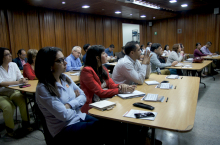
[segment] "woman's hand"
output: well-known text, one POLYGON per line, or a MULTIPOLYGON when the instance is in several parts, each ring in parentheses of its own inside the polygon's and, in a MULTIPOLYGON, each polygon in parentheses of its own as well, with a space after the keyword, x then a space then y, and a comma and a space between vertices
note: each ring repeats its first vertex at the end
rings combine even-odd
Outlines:
POLYGON ((77 98, 80 94, 81 93, 77 90, 74 90, 76 96, 77 98))
POLYGON ((71 109, 72 108, 70 104, 66 103, 68 104, 65 104, 66 109, 71 109))
POLYGON ((24 79, 26 78, 22 78, 19 80, 19 84, 24 84, 28 83, 28 80, 24 79))
POLYGON ((131 93, 135 90, 136 86, 134 85, 120 84, 119 87, 119 91, 122 93, 126 93, 130 92, 131 93))

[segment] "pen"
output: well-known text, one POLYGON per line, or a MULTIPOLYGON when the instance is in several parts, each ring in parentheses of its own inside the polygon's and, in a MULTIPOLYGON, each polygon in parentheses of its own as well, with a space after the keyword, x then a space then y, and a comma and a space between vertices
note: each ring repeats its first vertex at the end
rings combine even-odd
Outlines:
POLYGON ((181 79, 183 78, 182 76, 181 79))
POLYGON ((177 86, 176 85, 174 89, 176 89, 177 86))
POLYGON ((167 103, 168 100, 168 96, 166 101, 167 103))

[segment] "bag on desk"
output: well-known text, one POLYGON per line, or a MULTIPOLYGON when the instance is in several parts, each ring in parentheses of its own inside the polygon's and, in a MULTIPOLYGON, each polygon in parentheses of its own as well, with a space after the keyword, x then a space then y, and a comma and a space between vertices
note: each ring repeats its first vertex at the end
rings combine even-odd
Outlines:
POLYGON ((193 59, 193 63, 202 63, 204 59, 200 57, 197 57, 193 59))

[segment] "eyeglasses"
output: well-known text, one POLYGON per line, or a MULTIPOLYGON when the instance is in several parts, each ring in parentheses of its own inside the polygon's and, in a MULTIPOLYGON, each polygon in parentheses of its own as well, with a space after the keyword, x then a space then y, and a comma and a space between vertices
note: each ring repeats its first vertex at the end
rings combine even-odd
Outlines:
POLYGON ((60 58, 55 61, 55 62, 64 64, 64 62, 66 58, 65 56, 64 58, 60 58))
POLYGON ((81 53, 76 51, 76 50, 73 51, 77 52, 80 56, 81 53))
POLYGON ((13 54, 10 53, 8 53, 3 56, 11 56, 13 54))

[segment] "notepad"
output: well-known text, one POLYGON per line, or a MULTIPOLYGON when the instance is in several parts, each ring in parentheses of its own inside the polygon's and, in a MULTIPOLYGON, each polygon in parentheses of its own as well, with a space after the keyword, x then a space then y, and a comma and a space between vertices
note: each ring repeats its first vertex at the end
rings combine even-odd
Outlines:
POLYGON ((161 89, 170 89, 170 83, 161 83, 160 86, 161 89))
POLYGON ((73 76, 77 76, 81 74, 79 73, 76 73, 72 74, 69 75, 73 76))
MULTIPOLYGON (((128 111, 123 115, 123 117, 136 118, 134 114, 139 113, 147 113, 151 111, 147 111, 137 110, 132 109, 128 111)), ((153 120, 151 121, 155 120, 156 117, 158 113, 156 112, 150 112, 152 113, 156 116, 152 117, 140 118, 139 119, 149 120, 153 120)))
POLYGON ((24 84, 19 84, 15 85, 10 85, 7 87, 13 87, 22 85, 24 84))
POLYGON ((148 93, 148 94, 144 96, 141 100, 148 101, 161 102, 165 101, 164 100, 164 96, 158 96, 158 94, 152 94, 148 93))
POLYGON ((145 95, 145 93, 135 90, 133 93, 122 94, 118 94, 118 96, 124 99, 134 98, 137 97, 141 97, 145 95))
POLYGON ((110 109, 108 108, 112 108, 117 105, 116 104, 116 103, 110 101, 104 100, 101 101, 89 104, 90 107, 103 111, 110 109))
POLYGON ((180 77, 177 75, 170 75, 165 78, 169 79, 178 79, 180 77))
POLYGON ((151 85, 159 85, 160 83, 156 81, 145 81, 146 84, 151 85))

